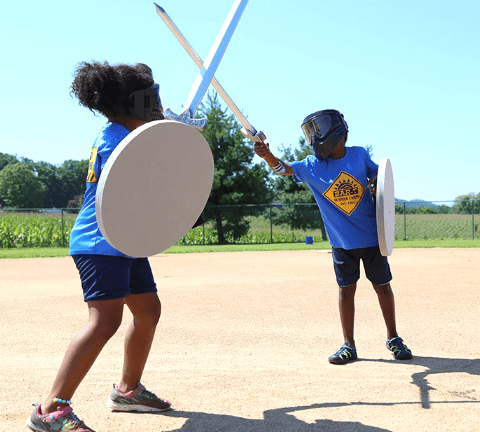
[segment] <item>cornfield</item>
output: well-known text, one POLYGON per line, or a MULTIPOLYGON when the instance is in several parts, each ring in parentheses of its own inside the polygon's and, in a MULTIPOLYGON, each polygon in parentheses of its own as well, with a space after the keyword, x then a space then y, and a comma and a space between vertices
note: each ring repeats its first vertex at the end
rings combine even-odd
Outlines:
MULTIPOLYGON (((35 211, 23 212, 4 211, 0 213, 0 248, 64 247, 68 246, 69 238, 76 216, 63 210, 56 210, 56 214, 47 209, 42 212, 35 211)), ((478 214, 396 214, 395 240, 475 238, 480 238, 480 218, 478 214)), ((292 230, 286 225, 274 226, 269 216, 269 211, 265 211, 263 215, 247 216, 249 208, 239 206, 239 210, 251 224, 247 233, 240 237, 235 239, 227 233, 226 241, 230 243, 248 244, 305 242, 305 236, 312 236, 315 242, 322 242, 322 234, 320 230, 292 230)), ((177 243, 181 245, 218 244, 218 234, 212 223, 207 223, 202 226, 191 230, 177 243)))
POLYGON ((67 246, 70 233, 74 223, 76 215, 64 214, 62 216, 50 214, 32 213, 24 214, 18 213, 0 215, 0 248, 7 248, 36 247, 60 247, 67 246))

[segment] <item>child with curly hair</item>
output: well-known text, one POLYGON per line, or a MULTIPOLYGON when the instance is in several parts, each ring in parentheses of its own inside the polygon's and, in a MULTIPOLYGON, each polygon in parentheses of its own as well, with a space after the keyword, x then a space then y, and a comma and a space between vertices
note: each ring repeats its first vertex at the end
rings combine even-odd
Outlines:
POLYGON ((118 385, 114 385, 106 405, 114 411, 160 412, 171 409, 171 403, 161 399, 144 387, 140 382, 152 344, 157 324, 161 314, 161 306, 151 268, 147 258, 130 257, 113 248, 104 238, 98 226, 95 211, 95 198, 98 181, 103 167, 114 149, 129 133, 147 122, 164 118, 159 93, 159 86, 154 82, 151 69, 142 63, 136 65, 83 62, 76 67, 71 92, 78 99, 80 104, 106 117, 108 121, 97 137, 92 148, 83 204, 70 236, 70 253, 80 274, 84 298, 88 308, 88 323, 73 339, 68 347, 50 392, 41 404, 36 405, 26 425, 33 431, 51 432, 73 431, 82 432, 93 431, 72 412, 71 398, 106 344, 120 327, 125 304, 134 316, 125 338, 123 371, 118 385))

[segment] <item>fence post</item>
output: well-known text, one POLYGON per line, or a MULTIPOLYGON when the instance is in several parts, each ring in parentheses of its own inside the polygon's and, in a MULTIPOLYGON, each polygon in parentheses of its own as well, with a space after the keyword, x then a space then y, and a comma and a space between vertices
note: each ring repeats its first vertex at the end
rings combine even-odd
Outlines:
POLYGON ((270 232, 271 240, 271 244, 273 244, 273 229, 272 212, 272 205, 269 206, 270 210, 270 232))
POLYGON ((474 206, 475 202, 471 196, 470 201, 471 199, 472 213, 472 239, 476 238, 475 237, 474 222, 474 206))
POLYGON ((63 207, 61 210, 61 216, 62 234, 62 247, 65 247, 65 237, 64 224, 63 207))
POLYGON ((203 223, 202 225, 203 235, 202 244, 205 245, 205 219, 206 221, 205 216, 205 207, 204 210, 202 212, 203 223))
POLYGON ((404 206, 403 204, 404 210, 404 240, 407 240, 407 231, 406 214, 406 202, 404 202, 404 206))

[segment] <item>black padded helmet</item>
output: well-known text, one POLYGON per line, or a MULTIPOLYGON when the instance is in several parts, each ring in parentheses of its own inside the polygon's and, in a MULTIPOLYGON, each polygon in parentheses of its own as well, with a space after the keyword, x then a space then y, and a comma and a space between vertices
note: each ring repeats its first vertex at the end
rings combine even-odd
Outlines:
POLYGON ((301 128, 310 147, 319 159, 323 159, 327 158, 340 142, 344 136, 348 133, 348 126, 344 118, 343 114, 336 110, 329 109, 315 112, 311 114, 304 119, 301 128))

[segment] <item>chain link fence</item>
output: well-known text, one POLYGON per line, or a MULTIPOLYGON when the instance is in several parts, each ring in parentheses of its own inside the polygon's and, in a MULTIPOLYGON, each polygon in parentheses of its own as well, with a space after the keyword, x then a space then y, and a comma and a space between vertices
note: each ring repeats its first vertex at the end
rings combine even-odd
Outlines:
POLYGON ((476 199, 470 200, 451 202, 440 202, 441 211, 446 211, 448 206, 448 213, 434 213, 436 208, 427 207, 429 213, 420 213, 421 210, 425 211, 425 207, 421 207, 418 213, 414 213, 419 207, 408 208, 407 206, 413 204, 409 202, 397 203, 395 221, 395 240, 423 239, 455 239, 459 238, 468 239, 480 238, 480 231, 479 227, 480 219, 480 200, 476 199), (454 204, 449 207, 448 204, 454 204))
MULTIPOLYGON (((249 205, 212 206, 207 205, 203 212, 204 224, 189 231, 178 243, 185 245, 219 244, 226 243, 248 244, 305 242, 307 236, 316 242, 328 241, 325 230, 316 204, 307 203, 297 204, 279 204, 249 205)), ((471 199, 463 201, 428 202, 428 208, 423 202, 397 202, 395 236, 395 240, 432 239, 478 239, 480 235, 480 200, 471 199)), ((41 247, 68 247, 69 236, 79 209, 0 209, 0 248, 41 247)))
MULTIPOLYGON (((249 223, 248 232, 244 233, 226 230, 228 224, 224 223, 222 227, 223 231, 228 231, 222 235, 228 243, 262 243, 305 242, 306 236, 311 236, 315 242, 328 240, 316 203, 288 204, 277 203, 268 205, 207 206, 204 212, 205 223, 201 232, 193 230, 180 241, 181 244, 214 244, 219 243, 218 223, 215 219, 214 214, 220 214, 223 220, 231 215, 238 219, 242 218, 249 223)), ((480 200, 476 199, 461 201, 415 202, 396 202, 395 235, 395 240, 434 239, 480 239, 480 200)))

